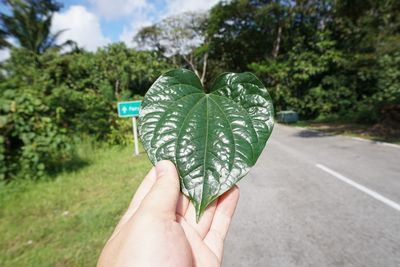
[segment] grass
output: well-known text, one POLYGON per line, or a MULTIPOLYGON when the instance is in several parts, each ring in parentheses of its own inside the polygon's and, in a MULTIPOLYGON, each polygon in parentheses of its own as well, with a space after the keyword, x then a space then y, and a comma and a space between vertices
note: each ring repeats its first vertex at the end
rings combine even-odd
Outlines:
POLYGON ((63 173, 43 181, 34 182, 28 181, 0 185, 0 267, 14 266, 95 266, 100 252, 105 242, 109 237, 120 217, 127 207, 138 185, 151 166, 146 156, 143 152, 137 157, 133 157, 133 147, 126 148, 106 147, 95 149, 87 145, 80 149, 80 155, 88 164, 77 170, 63 173))

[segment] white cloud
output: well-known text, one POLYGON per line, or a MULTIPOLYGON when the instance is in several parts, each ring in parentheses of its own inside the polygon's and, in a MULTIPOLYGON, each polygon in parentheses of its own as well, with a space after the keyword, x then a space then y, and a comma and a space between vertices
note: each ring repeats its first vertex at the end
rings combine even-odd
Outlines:
MULTIPOLYGON (((128 26, 124 26, 123 30, 119 37, 119 40, 126 43, 129 46, 133 46, 133 38, 139 30, 143 27, 151 25, 167 17, 181 13, 190 11, 195 12, 197 11, 200 12, 208 10, 221 0, 201 0, 203 1, 195 0, 164 0, 166 5, 163 13, 159 13, 156 6, 149 3, 144 0, 129 0, 126 4, 127 6, 129 2, 145 2, 140 6, 135 7, 136 11, 133 15, 132 13, 133 18, 128 26), (150 14, 155 13, 157 14, 157 18, 156 18, 150 14)), ((89 0, 92 2, 107 2, 107 0, 89 0)), ((118 3, 123 0, 117 0, 118 3)), ((119 14, 123 14, 122 10, 119 14)), ((110 0, 109 5, 112 5, 110 0)))
POLYGON ((0 49, 0 62, 7 60, 10 56, 10 50, 7 48, 2 48, 4 49, 0 49))
MULTIPOLYGON (((139 7, 137 11, 130 24, 130 25, 124 27, 122 32, 119 37, 120 41, 124 42, 129 46, 133 46, 132 39, 141 28, 155 23, 167 17, 190 11, 195 12, 197 11, 200 12, 208 10, 221 0, 201 0, 203 1, 195 0, 165 0, 165 4, 166 6, 164 11, 162 14, 158 13, 157 21, 150 15, 152 10, 153 11, 157 12, 156 7, 148 3, 144 4, 140 9, 139 7)), ((89 0, 92 1, 107 1, 105 0, 89 0)))
POLYGON ((103 46, 111 42, 111 40, 103 35, 100 25, 99 18, 95 15, 87 10, 84 6, 78 5, 74 5, 64 12, 54 14, 52 24, 52 32, 56 32, 60 30, 66 29, 59 38, 59 44, 69 39, 77 42, 79 46, 81 46, 90 51, 95 51, 98 47, 103 46))
POLYGON ((203 1, 195 0, 166 0, 167 8, 167 16, 189 11, 204 11, 208 10, 220 1, 221 0, 201 0, 203 1))
POLYGON ((133 45, 133 39, 137 32, 143 27, 149 26, 153 24, 154 23, 150 17, 145 13, 140 13, 140 15, 134 17, 129 26, 124 26, 122 32, 119 37, 120 41, 124 42, 127 46, 132 47, 133 45))
POLYGON ((146 0, 88 0, 95 8, 98 13, 102 16, 108 19, 112 19, 132 14, 133 12, 143 8, 148 5, 146 0))

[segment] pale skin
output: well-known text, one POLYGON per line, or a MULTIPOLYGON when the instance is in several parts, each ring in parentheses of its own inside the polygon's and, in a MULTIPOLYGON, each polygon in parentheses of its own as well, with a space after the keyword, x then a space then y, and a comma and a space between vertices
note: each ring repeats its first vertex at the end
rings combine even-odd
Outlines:
POLYGON ((175 167, 170 161, 161 161, 154 167, 149 172, 138 189, 128 209, 120 221, 104 248, 98 262, 97 267, 157 267, 161 266, 170 267, 217 267, 221 265, 223 250, 223 244, 239 198, 239 189, 235 186, 210 205, 206 210, 198 223, 196 223, 195 208, 179 190, 179 178, 175 167))

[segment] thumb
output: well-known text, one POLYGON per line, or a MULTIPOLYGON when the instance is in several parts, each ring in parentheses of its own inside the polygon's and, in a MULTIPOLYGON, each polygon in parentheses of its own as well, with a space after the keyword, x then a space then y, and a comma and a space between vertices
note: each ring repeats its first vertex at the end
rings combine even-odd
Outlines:
POLYGON ((176 208, 179 196, 180 189, 179 178, 175 165, 170 161, 164 160, 157 163, 155 167, 156 171, 156 181, 150 191, 144 199, 139 209, 140 212, 150 213, 156 215, 165 215, 170 216, 175 219, 176 208))

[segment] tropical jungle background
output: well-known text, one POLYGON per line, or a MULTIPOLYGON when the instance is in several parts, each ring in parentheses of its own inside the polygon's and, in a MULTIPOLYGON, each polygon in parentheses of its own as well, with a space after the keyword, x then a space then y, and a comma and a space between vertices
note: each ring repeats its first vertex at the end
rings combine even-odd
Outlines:
POLYGON ((53 16, 62 9, 64 3, 51 0, 1 0, 0 19, 0 48, 9 50, 9 57, 0 63, 0 266, 93 266, 104 243, 150 165, 145 154, 133 158, 131 123, 130 119, 119 119, 116 112, 117 101, 141 99, 158 76, 169 69, 181 67, 193 70, 207 88, 219 73, 252 71, 263 80, 274 101, 276 111, 291 110, 298 112, 302 125, 324 124, 328 128, 343 127, 351 132, 383 140, 398 141, 400 137, 400 0, 243 0, 221 1, 207 11, 174 14, 139 29, 129 43, 119 42, 109 44, 94 51, 88 51, 74 40, 59 41, 68 29, 52 31, 53 16))

